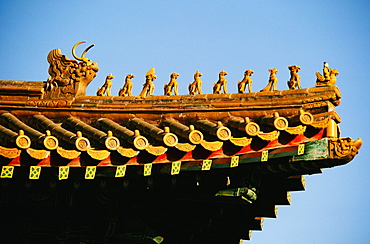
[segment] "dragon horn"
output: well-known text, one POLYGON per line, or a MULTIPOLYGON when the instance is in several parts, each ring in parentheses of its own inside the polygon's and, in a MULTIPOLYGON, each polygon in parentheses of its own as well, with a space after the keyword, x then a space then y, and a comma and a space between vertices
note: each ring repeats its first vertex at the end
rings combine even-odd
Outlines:
POLYGON ((86 48, 82 54, 81 58, 83 59, 85 56, 88 50, 92 48, 95 44, 91 44, 88 48, 86 48))
POLYGON ((78 45, 82 43, 84 43, 87 41, 79 41, 81 42, 77 42, 73 47, 72 50, 72 54, 75 59, 82 61, 84 59, 79 57, 75 54, 75 50, 78 45))

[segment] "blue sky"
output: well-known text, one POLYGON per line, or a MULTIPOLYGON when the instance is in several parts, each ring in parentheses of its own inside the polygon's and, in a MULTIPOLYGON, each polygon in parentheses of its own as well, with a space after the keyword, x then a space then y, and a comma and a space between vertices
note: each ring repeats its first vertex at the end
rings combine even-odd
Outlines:
POLYGON ((50 50, 58 48, 72 60, 71 48, 77 41, 86 40, 87 44, 78 47, 77 53, 81 53, 91 42, 96 45, 86 56, 99 64, 100 71, 87 90, 87 95, 93 95, 109 73, 114 74, 112 93, 117 94, 127 74, 135 74, 133 94, 138 96, 145 79, 145 73, 154 66, 157 75, 155 95, 163 95, 163 85, 169 81, 169 75, 174 72, 180 73, 179 81, 179 94, 187 94, 187 85, 193 81, 193 74, 197 70, 203 73, 203 93, 212 93, 212 84, 217 81, 220 70, 228 71, 228 92, 236 92, 236 82, 242 79, 245 69, 254 69, 253 87, 256 92, 267 85, 269 68, 278 68, 279 90, 287 89, 286 82, 289 78, 288 66, 295 64, 301 66, 302 88, 314 87, 315 71, 322 71, 322 62, 328 62, 331 68, 338 68, 337 84, 343 95, 342 104, 336 109, 343 121, 341 128, 343 137, 363 138, 364 144, 360 154, 348 165, 324 170, 322 175, 307 176, 307 191, 292 193, 292 206, 280 207, 277 219, 266 219, 262 232, 253 232, 251 243, 299 243, 303 244, 340 243, 370 243, 370 194, 368 189, 370 166, 366 158, 369 149, 370 134, 366 125, 370 122, 368 93, 370 86, 366 71, 370 65, 370 1, 317 1, 292 1, 288 0, 274 1, 253 0, 219 1, 125 1, 68 1, 20 1, 0 1, 0 80, 46 80, 48 76, 48 65, 46 57, 50 50))

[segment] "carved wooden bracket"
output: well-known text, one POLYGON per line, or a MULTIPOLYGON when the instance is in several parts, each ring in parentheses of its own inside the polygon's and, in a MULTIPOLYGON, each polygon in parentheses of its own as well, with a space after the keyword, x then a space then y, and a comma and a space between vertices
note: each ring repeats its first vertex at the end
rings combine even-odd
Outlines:
POLYGON ((360 138, 355 141, 353 139, 349 138, 332 138, 331 140, 330 138, 329 149, 330 157, 334 159, 343 159, 348 162, 352 160, 359 151, 362 145, 362 139, 360 138))

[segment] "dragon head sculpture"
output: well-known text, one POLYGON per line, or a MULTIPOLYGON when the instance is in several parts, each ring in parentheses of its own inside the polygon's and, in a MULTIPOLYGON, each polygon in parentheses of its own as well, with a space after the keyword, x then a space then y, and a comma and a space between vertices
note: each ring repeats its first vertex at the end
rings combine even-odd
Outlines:
POLYGON ((75 44, 72 49, 72 55, 77 60, 71 60, 66 56, 62 54, 60 49, 55 49, 49 52, 47 59, 50 65, 48 71, 50 75, 45 85, 45 91, 44 98, 66 98, 85 95, 87 86, 96 76, 99 69, 97 63, 85 58, 86 52, 94 46, 93 44, 86 48, 80 57, 77 56, 75 52, 77 46, 87 41, 80 41, 75 44))

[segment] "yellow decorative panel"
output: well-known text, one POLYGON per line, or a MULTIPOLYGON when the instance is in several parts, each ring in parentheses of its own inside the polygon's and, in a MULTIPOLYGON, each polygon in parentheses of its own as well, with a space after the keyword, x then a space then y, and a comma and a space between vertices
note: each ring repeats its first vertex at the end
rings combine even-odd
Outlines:
POLYGON ((303 155, 305 150, 305 144, 300 144, 298 147, 298 155, 303 155))
POLYGON ((14 167, 15 166, 3 166, 2 169, 1 173, 0 178, 11 178, 13 177, 14 167))
POLYGON ((96 174, 96 166, 87 166, 86 169, 85 175, 85 179, 94 179, 96 174))
POLYGON ((144 167, 144 176, 150 176, 151 175, 152 167, 152 163, 147 163, 149 164, 145 164, 144 167))
POLYGON ((202 169, 203 170, 210 170, 212 165, 212 160, 203 160, 202 169))
POLYGON ((69 166, 60 166, 59 169, 59 173, 58 177, 60 181, 61 180, 68 179, 69 173, 69 166))
POLYGON ((181 161, 174 161, 176 162, 172 162, 171 173, 171 175, 175 175, 180 173, 181 165, 181 161))
POLYGON ((266 150, 264 151, 262 151, 261 160, 263 162, 268 161, 268 151, 266 150))
POLYGON ((128 166, 124 165, 119 165, 118 167, 117 165, 115 177, 117 178, 120 177, 124 177, 126 172, 126 167, 128 166))
POLYGON ((29 180, 30 179, 39 179, 41 172, 41 167, 39 166, 30 166, 29 180))
POLYGON ((230 167, 237 167, 239 164, 239 156, 234 156, 230 158, 232 159, 231 160, 230 167))

